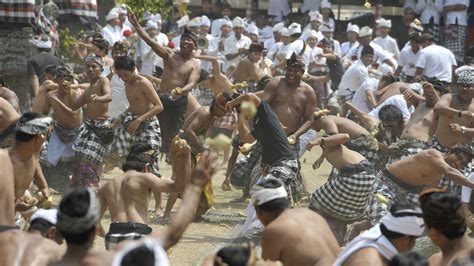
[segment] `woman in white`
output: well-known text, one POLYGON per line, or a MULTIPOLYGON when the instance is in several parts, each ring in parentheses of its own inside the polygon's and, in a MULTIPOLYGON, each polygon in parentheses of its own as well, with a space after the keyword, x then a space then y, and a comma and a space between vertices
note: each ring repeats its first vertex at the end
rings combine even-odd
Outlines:
POLYGON ((334 15, 332 12, 331 7, 331 3, 327 0, 323 0, 321 3, 321 8, 320 12, 323 18, 322 24, 327 26, 333 33, 335 30, 335 24, 334 15))

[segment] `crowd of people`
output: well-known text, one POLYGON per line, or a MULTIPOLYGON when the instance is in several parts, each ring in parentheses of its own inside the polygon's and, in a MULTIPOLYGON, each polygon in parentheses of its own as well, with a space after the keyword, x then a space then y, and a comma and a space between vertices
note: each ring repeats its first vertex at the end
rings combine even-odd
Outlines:
POLYGON ((162 32, 162 15, 147 12, 139 19, 127 5, 115 6, 106 16, 107 24, 97 33, 81 33, 67 64, 53 54, 54 43, 47 34, 31 40, 39 52, 27 62, 34 96, 30 110, 21 111, 18 96, 7 87, 0 87, 0 168, 3 172, 0 187, 0 265, 170 265, 167 250, 177 244, 189 224, 201 218, 214 204, 212 179, 222 150, 226 175, 221 190, 242 189, 242 202, 249 202, 241 236, 257 237, 260 253, 253 242, 224 247, 204 260, 203 265, 468 265, 474 261, 474 242, 467 233, 474 228, 472 190, 474 186, 473 162, 474 154, 474 47, 464 48, 468 1, 427 1, 405 2, 403 21, 405 31, 391 37, 392 21, 384 18, 376 19, 374 28, 348 23, 345 43, 334 38, 336 26, 330 2, 323 0, 316 11, 309 5, 307 25, 285 20, 270 26, 266 15, 259 15, 252 21, 236 16, 231 20, 231 6, 222 5, 222 17, 197 16, 191 19, 186 15, 177 20, 178 35, 172 38, 162 32), (321 156, 311 165, 316 172, 326 159, 332 168, 327 181, 310 192, 299 161, 305 153, 314 152, 316 145, 321 156), (412 250, 419 237, 427 237, 441 251, 427 258, 412 250), (168 225, 163 231, 154 233, 148 222, 151 202, 160 222, 168 225), (60 178, 67 179, 67 188, 60 187, 60 203, 52 201, 50 187, 60 178), (168 179, 159 173, 162 164, 171 164, 172 174, 168 179), (97 236, 104 239, 106 251, 92 248, 97 236), (103 174, 118 168, 124 173, 112 172, 113 178, 104 183, 103 174), (101 222, 107 210, 111 223, 106 230, 101 222), (50 178, 55 169, 60 169, 63 176, 50 178), (162 207, 162 193, 168 193, 166 207, 162 207), (440 31, 440 17, 444 18, 444 31, 440 31), (172 212, 178 197, 182 203, 172 212))

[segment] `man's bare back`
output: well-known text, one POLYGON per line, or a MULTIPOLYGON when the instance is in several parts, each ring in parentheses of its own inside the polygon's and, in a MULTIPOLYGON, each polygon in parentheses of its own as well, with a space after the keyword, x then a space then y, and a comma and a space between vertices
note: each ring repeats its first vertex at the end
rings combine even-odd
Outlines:
POLYGON ((202 135, 204 135, 210 127, 213 121, 213 119, 210 113, 210 107, 208 106, 202 106, 191 114, 185 121, 185 122, 182 128, 185 132, 191 125, 193 125, 193 129, 192 129, 196 134, 197 136, 202 135))
POLYGON ((436 116, 435 115, 432 107, 428 107, 424 102, 420 103, 412 114, 404 129, 400 138, 403 139, 420 140, 426 142, 428 141, 432 134, 431 130, 435 123, 436 116))
POLYGON ((10 103, 6 100, 0 97, 0 133, 9 128, 12 124, 17 122, 20 117, 20 115, 10 103))
POLYGON ((253 81, 258 81, 264 76, 269 74, 267 70, 262 68, 261 68, 259 62, 255 63, 251 61, 247 56, 246 58, 240 61, 238 65, 236 70, 233 73, 233 78, 236 82, 253 81))
POLYGON ((104 185, 99 189, 98 194, 101 204, 101 212, 102 216, 107 209, 109 210, 110 218, 111 222, 128 222, 124 203, 121 192, 122 188, 122 182, 125 176, 126 175, 121 175, 115 177, 104 185))
MULTIPOLYGON (((319 118, 320 128, 329 134, 334 133, 345 133, 349 134, 351 139, 364 135, 370 135, 370 133, 363 127, 351 120, 342 117, 331 115, 327 115, 320 119, 319 118)), ((314 123, 318 123, 316 120, 314 123)))
POLYGON ((310 117, 314 111, 316 100, 315 92, 308 84, 301 82, 299 86, 293 89, 288 87, 285 77, 276 77, 268 83, 263 94, 258 95, 262 97, 262 99, 267 101, 270 105, 282 124, 286 127, 285 132, 289 135, 293 134, 302 124, 303 118, 308 117, 309 112, 310 117))
POLYGON ((15 188, 14 179, 14 173, 12 164, 8 154, 7 150, 0 150, 0 168, 2 171, 2 178, 0 188, 0 208, 2 211, 0 214, 0 225, 15 226, 15 199, 14 186, 15 188))
POLYGON ((337 255, 340 251, 339 246, 326 221, 320 216, 314 212, 306 208, 298 208, 294 209, 287 209, 266 227, 262 235, 262 255, 263 259, 279 260, 285 265, 332 265, 337 255), (293 229, 298 228, 298 230, 293 229))
POLYGON ((43 110, 47 100, 47 96, 50 91, 57 90, 59 86, 57 86, 59 85, 51 80, 46 80, 40 87, 38 93, 34 99, 32 105, 32 112, 39 112, 39 113, 43 112, 43 110))
POLYGON ((47 103, 44 109, 43 108, 43 113, 48 114, 50 107, 53 109, 55 119, 60 126, 66 129, 73 129, 79 127, 82 123, 82 117, 83 119, 82 111, 79 109, 75 111, 66 110, 61 104, 56 101, 60 101, 69 108, 73 107, 74 103, 78 101, 79 97, 81 96, 81 92, 77 90, 71 89, 65 91, 59 90, 50 91, 47 96, 47 103))
POLYGON ((8 230, 0 234, 0 246, 2 247, 0 250, 0 265, 47 265, 59 261, 65 252, 65 248, 59 245, 55 242, 38 234, 34 234, 19 230, 8 230))
POLYGON ((435 266, 451 265, 457 259, 461 266, 464 261, 469 261, 470 255, 474 248, 474 240, 466 235, 454 248, 453 246, 452 252, 448 253, 439 252, 431 256, 429 260, 430 265, 435 266))

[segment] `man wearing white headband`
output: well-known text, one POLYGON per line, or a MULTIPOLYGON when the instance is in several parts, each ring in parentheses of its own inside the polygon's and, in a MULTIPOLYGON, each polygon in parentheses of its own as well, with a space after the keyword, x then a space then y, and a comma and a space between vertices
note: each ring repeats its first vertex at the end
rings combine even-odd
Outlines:
POLYGON ((30 81, 32 85, 34 96, 38 95, 40 87, 46 80, 45 68, 49 65, 53 65, 58 66, 64 64, 62 61, 51 52, 52 44, 51 40, 46 36, 42 36, 37 40, 33 42, 37 48, 39 53, 30 58, 27 63, 27 73, 30 78, 30 81))
POLYGON ((305 27, 301 36, 301 39, 305 40, 307 37, 310 31, 312 30, 316 31, 316 32, 318 36, 318 41, 319 41, 324 38, 320 30, 320 26, 321 26, 323 22, 323 18, 319 11, 313 11, 308 14, 310 18, 310 23, 305 27))
MULTIPOLYGON (((156 66, 163 67, 163 59, 155 53, 151 47, 142 39, 140 39, 137 44, 137 49, 139 49, 140 59, 139 57, 140 63, 140 73, 146 76, 151 76, 154 71, 156 66)), ((145 26, 145 29, 148 35, 154 40, 163 46, 168 46, 168 37, 160 35, 161 23, 160 25, 156 22, 152 20, 148 20, 145 26)))
POLYGON ((62 246, 63 239, 56 227, 56 223, 57 209, 51 209, 47 210, 43 209, 39 209, 32 215, 28 232, 21 230, 11 230, 0 233, 0 245, 3 247, 0 250, 0 255, 3 265, 13 265, 17 264, 26 265, 48 265, 57 261, 64 255, 64 250, 62 246))
POLYGON ((332 264, 340 249, 334 236, 325 220, 319 215, 305 208, 300 208, 290 209, 287 200, 288 195, 284 185, 277 179, 270 175, 260 180, 251 190, 251 202, 255 208, 258 219, 262 222, 265 227, 261 237, 262 255, 263 260, 280 261, 285 265, 328 265, 332 264), (290 228, 299 228, 296 230, 291 230, 290 228), (317 250, 313 247, 319 247, 317 250))
MULTIPOLYGON (((198 42, 198 51, 199 55, 203 55, 216 54, 218 47, 218 43, 214 40, 215 38, 210 34, 209 33, 210 25, 210 21, 208 17, 206 16, 202 16, 201 19, 201 23, 198 42)), ((201 62, 201 69, 208 71, 211 71, 212 65, 208 62, 201 62)))
POLYGON ((250 38, 242 34, 244 33, 245 23, 243 19, 239 17, 235 17, 232 23, 233 31, 234 35, 227 38, 224 44, 225 49, 224 53, 226 60, 222 70, 224 73, 229 67, 233 66, 235 68, 244 55, 247 53, 247 50, 252 42, 250 38))
POLYGON ((396 40, 390 36, 389 35, 390 31, 392 27, 392 22, 391 20, 387 20, 383 18, 379 18, 381 19, 376 20, 377 24, 377 33, 378 37, 377 37, 372 41, 377 44, 385 50, 393 54, 394 58, 398 59, 400 51, 396 40))
POLYGON ((392 206, 390 212, 383 217, 380 222, 370 229, 364 232, 347 244, 345 249, 340 253, 333 265, 339 266, 346 265, 382 265, 386 264, 395 256, 400 253, 408 252, 414 247, 416 239, 424 233, 425 227, 420 207, 413 207, 413 203, 401 202, 392 206))
POLYGON ((281 40, 281 30, 283 29, 284 25, 283 21, 279 23, 275 24, 272 29, 273 33, 273 37, 269 39, 264 42, 264 46, 267 51, 271 50, 273 46, 281 40))
POLYGON ((122 30, 120 27, 120 21, 119 16, 120 16, 119 12, 119 8, 112 8, 106 16, 106 18, 107 24, 101 29, 100 34, 107 40, 109 44, 109 49, 115 42, 119 41, 123 40, 122 30))
POLYGON ((348 41, 341 44, 341 56, 345 56, 348 52, 348 51, 354 47, 358 46, 359 44, 358 40, 359 28, 357 25, 349 23, 347 26, 347 28, 346 32, 348 41))

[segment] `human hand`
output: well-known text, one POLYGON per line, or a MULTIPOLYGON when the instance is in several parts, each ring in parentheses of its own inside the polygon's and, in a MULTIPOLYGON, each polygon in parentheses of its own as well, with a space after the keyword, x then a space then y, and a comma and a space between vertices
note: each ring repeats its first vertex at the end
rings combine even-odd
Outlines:
POLYGON ((130 123, 127 129, 127 131, 128 133, 133 135, 136 131, 140 125, 141 123, 141 122, 138 118, 136 119, 130 123))
POLYGON ((400 91, 402 94, 406 102, 407 100, 407 102, 414 96, 414 92, 410 89, 405 87, 401 87, 400 90, 400 91))
POLYGON ((97 94, 91 94, 89 98, 89 102, 95 102, 96 101, 98 97, 97 94))
POLYGON ((42 194, 43 199, 47 200, 50 196, 51 195, 50 192, 49 187, 44 187, 46 188, 41 188, 40 191, 42 194))
POLYGON ((134 27, 138 27, 140 26, 137 19, 135 15, 130 9, 130 8, 127 7, 128 18, 130 22, 134 27))
POLYGON ((216 170, 216 168, 213 162, 216 162, 216 156, 209 151, 207 150, 206 150, 202 152, 200 159, 197 163, 192 173, 191 178, 191 183, 198 186, 202 188, 212 177, 216 170))

